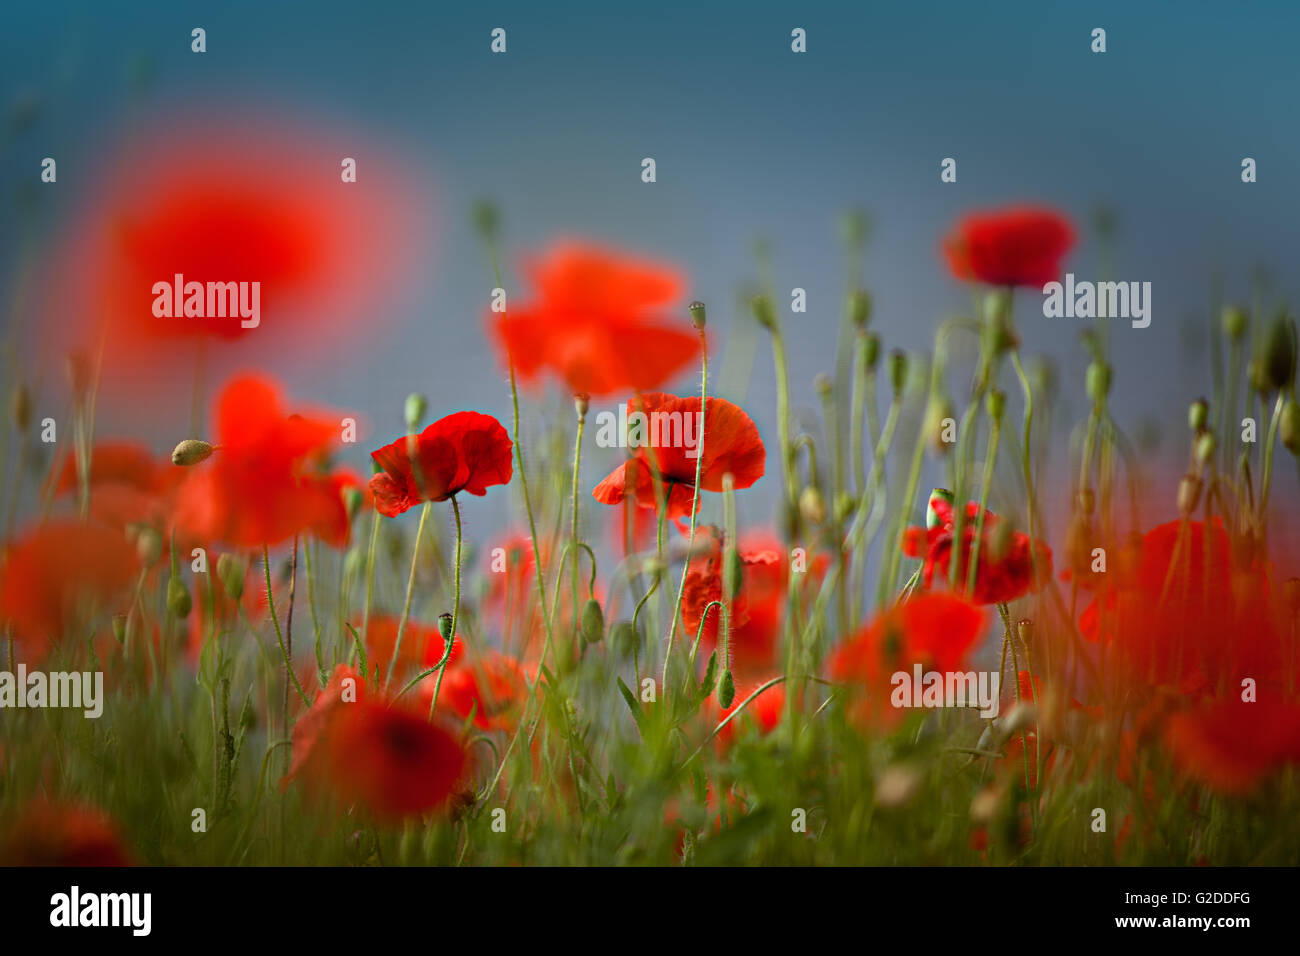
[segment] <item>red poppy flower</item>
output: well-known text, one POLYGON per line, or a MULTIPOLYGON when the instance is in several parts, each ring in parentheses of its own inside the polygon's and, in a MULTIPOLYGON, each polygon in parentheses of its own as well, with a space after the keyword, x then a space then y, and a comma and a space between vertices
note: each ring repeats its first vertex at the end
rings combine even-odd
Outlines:
POLYGON ((1288 764, 1300 763, 1300 706, 1265 698, 1246 703, 1235 697, 1230 697, 1172 716, 1167 723, 1166 742, 1175 760, 1186 773, 1214 789, 1231 794, 1244 794, 1253 790, 1270 774, 1288 764))
POLYGON ((217 399, 215 451, 208 460, 191 466, 177 495, 176 522, 178 529, 199 539, 246 547, 272 546, 304 532, 314 533, 331 543, 346 543, 350 527, 341 490, 357 480, 344 472, 327 476, 314 467, 340 437, 337 420, 285 413, 279 388, 268 379, 245 375, 229 383, 217 399))
POLYGON ((50 802, 42 798, 29 803, 19 814, 0 842, 0 866, 92 867, 130 866, 133 861, 115 825, 102 811, 92 807, 50 802))
POLYGON ((467 764, 466 754, 453 736, 418 713, 364 692, 364 681, 352 670, 341 664, 309 710, 294 727, 293 764, 281 786, 300 778, 310 793, 331 795, 345 805, 358 805, 384 822, 392 822, 444 808, 467 764))
POLYGON ((513 444, 504 428, 494 417, 463 410, 428 425, 416 438, 416 468, 412 463, 410 437, 403 437, 371 453, 373 460, 384 470, 372 477, 370 484, 377 511, 389 517, 395 517, 423 501, 443 501, 464 490, 482 497, 490 485, 509 484, 513 474, 512 455, 513 444))
MULTIPOLYGON (((438 710, 465 721, 473 713, 475 726, 483 730, 510 729, 526 693, 526 677, 520 664, 512 657, 491 650, 474 656, 458 654, 462 643, 458 640, 444 676, 438 699, 438 710)), ((437 674, 424 678, 420 688, 420 697, 424 702, 426 712, 436 686, 437 674)))
MULTIPOLYGON (((763 735, 770 733, 779 723, 785 708, 786 686, 784 682, 770 687, 756 698, 734 719, 718 732, 716 739, 719 751, 730 746, 743 727, 750 726, 756 728, 763 735)), ((737 683, 735 696, 730 707, 723 709, 718 706, 716 694, 711 695, 706 703, 706 710, 711 726, 716 726, 737 711, 755 690, 772 680, 776 675, 768 673, 761 676, 750 677, 737 683)))
MULTIPOLYGON (((742 542, 738 550, 742 563, 741 587, 732 604, 729 620, 729 647, 733 671, 742 673, 771 668, 776 662, 787 575, 783 546, 775 538, 765 537, 742 542)), ((724 553, 720 537, 709 529, 703 555, 692 560, 687 574, 682 604, 682 620, 691 641, 700 630, 701 619, 710 602, 723 600, 723 571, 724 553)), ((705 618, 701 642, 705 653, 716 646, 721 615, 715 606, 705 618)))
POLYGON ((647 393, 628 401, 628 422, 641 421, 632 417, 641 412, 645 417, 644 437, 647 444, 600 482, 592 493, 598 502, 617 505, 630 496, 640 507, 655 508, 655 470, 659 475, 668 503, 668 518, 689 517, 694 497, 697 462, 700 468, 700 489, 720 493, 724 474, 732 473, 736 490, 750 487, 764 474, 766 451, 755 424, 743 410, 724 399, 709 397, 703 430, 703 449, 701 453, 699 429, 700 397, 678 397, 662 393, 647 393))
MULTIPOLYGON (((986 509, 982 537, 978 546, 978 564, 973 600, 978 604, 1007 603, 1041 587, 1051 575, 1052 552, 1043 541, 1032 542, 1023 532, 1012 532, 1003 539, 999 531, 1000 517, 986 509), (995 554, 995 544, 1001 541, 1006 546, 1002 554, 995 554)), ((955 529, 955 517, 951 496, 937 490, 930 498, 927 528, 911 527, 906 529, 901 544, 904 554, 913 558, 924 558, 921 583, 925 589, 931 588, 936 569, 945 580, 948 576, 955 529)), ((962 534, 961 589, 965 587, 965 575, 969 567, 978 529, 979 504, 968 501, 962 534)))
POLYGON ((679 320, 667 317, 665 308, 680 297, 683 283, 677 272, 660 264, 632 258, 591 245, 569 243, 554 248, 547 257, 532 264, 529 270, 538 298, 491 317, 493 334, 521 381, 531 382, 547 371, 557 375, 572 393, 599 396, 630 390, 643 391, 659 387, 699 354, 699 335, 679 320))
POLYGON ((45 648, 67 637, 86 609, 96 609, 100 612, 119 610, 115 602, 126 602, 128 589, 134 582, 140 566, 136 551, 121 532, 95 524, 83 524, 71 518, 48 521, 6 548, 0 585, 0 620, 10 622, 13 635, 28 652, 42 657, 45 648))
MULTIPOLYGON (((404 675, 410 676, 437 663, 443 655, 444 645, 438 625, 429 625, 408 619, 403 635, 399 658, 394 671, 395 677, 399 679, 404 675)), ((371 615, 364 637, 367 653, 367 663, 373 669, 377 667, 379 675, 387 675, 395 648, 397 632, 400 621, 396 616, 376 612, 371 615)), ((452 660, 459 658, 463 643, 458 641, 453 644, 452 660)))
POLYGON ((290 353, 297 362, 308 349, 375 332, 374 318, 387 312, 377 304, 423 254, 425 201, 381 148, 368 149, 355 182, 341 183, 337 159, 326 169, 322 156, 345 157, 354 136, 285 122, 285 117, 250 118, 204 109, 202 121, 175 121, 132 136, 124 150, 104 161, 93 182, 90 202, 80 210, 60 265, 50 312, 96 323, 103 328, 68 330, 70 339, 88 347, 104 341, 104 389, 114 396, 125 389, 157 403, 158 388, 188 384, 188 376, 158 376, 158 368, 192 367, 197 340, 258 348, 259 360, 290 353), (193 283, 201 307, 186 313, 187 285, 193 283), (239 300, 252 312, 253 283, 257 283, 257 318, 243 318, 239 300), (181 309, 178 313, 174 287, 181 276, 181 309), (174 291, 161 299, 155 287, 162 283, 174 291), (359 309, 370 318, 358 323, 359 309))
POLYGON ((1040 287, 1059 278, 1061 271, 1060 260, 1074 243, 1074 232, 1066 217, 1050 209, 1023 207, 971 215, 962 220, 952 234, 945 239, 943 247, 953 273, 957 278, 981 281, 992 285, 1040 287))
POLYGON ((891 676, 900 671, 910 672, 917 663, 924 669, 943 673, 965 671, 968 656, 977 646, 985 628, 985 614, 975 605, 951 594, 928 593, 916 596, 884 611, 834 651, 829 661, 832 678, 864 691, 866 695, 855 708, 855 715, 869 722, 891 724, 899 718, 901 711, 890 706, 891 676))

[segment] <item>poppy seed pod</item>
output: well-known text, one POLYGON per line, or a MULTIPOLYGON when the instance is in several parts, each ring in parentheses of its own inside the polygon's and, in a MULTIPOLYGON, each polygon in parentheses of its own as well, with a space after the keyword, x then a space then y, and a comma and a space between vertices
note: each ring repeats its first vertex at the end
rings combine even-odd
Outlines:
POLYGON ((1244 309, 1234 306, 1223 308, 1220 321, 1222 332, 1229 339, 1235 341, 1240 340, 1245 333, 1248 321, 1248 315, 1244 309))
POLYGON ((1198 436, 1194 446, 1194 453, 1197 464, 1203 466, 1209 463, 1212 459, 1216 449, 1216 440, 1213 432, 1206 430, 1198 436))
POLYGON ((706 309, 704 303, 696 299, 689 304, 688 309, 694 327, 699 330, 703 330, 706 325, 706 309))
POLYGON ((171 459, 174 465, 183 466, 190 466, 200 463, 210 457, 215 447, 206 441, 195 439, 187 439, 179 443, 172 452, 171 459))
POLYGON ((1199 398, 1190 405, 1188 416, 1189 426, 1192 431, 1198 432, 1207 426, 1209 410, 1208 402, 1203 398, 1199 398))
POLYGON ((588 394, 584 393, 579 393, 574 396, 574 402, 575 412, 579 420, 585 420, 589 410, 590 404, 590 398, 588 394))
POLYGON ((1177 498, 1177 506, 1180 512, 1185 515, 1193 513, 1199 502, 1201 490, 1201 480, 1197 475, 1189 473, 1183 476, 1178 485, 1177 498))
POLYGON ((154 528, 148 526, 140 528, 136 538, 136 544, 137 554, 142 562, 146 567, 151 566, 161 558, 163 544, 161 536, 154 528))
POLYGON ((584 640, 589 644, 599 643, 604 637, 604 623, 603 614, 600 604, 592 597, 586 603, 582 611, 580 625, 580 630, 584 640))
POLYGON ((872 311, 872 299, 870 293, 864 290, 857 290, 852 296, 850 307, 850 312, 853 323, 859 329, 865 329, 870 320, 872 311))
POLYGON ((890 356, 890 364, 889 368, 891 387, 895 397, 901 396, 907 380, 908 360, 906 353, 900 350, 894 350, 890 356))
POLYGON ((172 575, 169 579, 167 588, 166 603, 169 612, 178 618, 184 618, 190 613, 192 606, 192 599, 187 589, 178 575, 172 575))
POLYGON ((1293 455, 1300 456, 1300 406, 1295 399, 1288 399, 1282 408, 1279 421, 1279 436, 1282 443, 1293 455))
POLYGON ((800 495, 798 504, 800 515, 811 524, 820 524, 826 519, 826 507, 824 498, 820 490, 814 484, 804 488, 800 495))

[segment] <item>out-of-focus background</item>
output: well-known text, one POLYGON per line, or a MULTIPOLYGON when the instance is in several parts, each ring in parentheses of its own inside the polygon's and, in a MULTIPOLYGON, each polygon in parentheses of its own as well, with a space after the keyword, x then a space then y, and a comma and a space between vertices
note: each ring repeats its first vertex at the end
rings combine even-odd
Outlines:
MULTIPOLYGON (((6 4, 0 15, 0 98, 5 114, 0 150, 0 287, 21 354, 54 359, 62 327, 43 293, 60 282, 61 250, 132 137, 231 115, 320 132, 322 182, 338 182, 339 156, 355 156, 362 185, 374 168, 390 170, 422 220, 410 247, 392 248, 393 237, 355 235, 358 250, 419 251, 382 296, 328 328, 338 348, 241 353, 238 363, 273 370, 296 397, 364 414, 369 432, 354 457, 400 432, 402 400, 412 390, 428 394, 432 416, 470 407, 508 420, 509 389, 482 325, 493 275, 470 218, 476 200, 491 199, 503 213, 506 287, 518 289, 520 255, 560 236, 588 236, 678 264, 689 277, 689 296, 707 301, 718 347, 730 341, 742 290, 758 278, 754 241, 770 242, 773 284, 792 338, 791 377, 800 413, 816 421, 815 373, 832 370, 847 270, 838 222, 848 208, 865 209, 872 225, 864 281, 876 300, 874 323, 889 348, 928 349, 938 320, 971 309, 970 292, 948 274, 939 239, 964 212, 1015 201, 1049 202, 1072 215, 1081 237, 1066 266, 1078 276, 1152 282, 1154 317, 1148 330, 1114 329, 1115 407, 1122 424, 1136 432, 1150 419, 1170 433, 1164 447, 1178 468, 1187 402, 1210 388, 1205 347, 1214 282, 1228 301, 1296 302, 1300 287, 1292 264, 1300 243, 1300 128, 1293 76, 1300 8, 1284 3, 1075 4, 601 3, 453 5, 323 0, 307 5, 254 3, 6 4), (1101 263, 1093 220, 1104 207, 1117 219, 1113 264, 1101 263), (789 289, 807 289, 808 313, 789 315, 789 289), (58 158, 58 184, 40 183, 41 158, 58 158), (1258 183, 1241 183, 1242 157, 1258 161, 1258 183), (957 159, 957 183, 940 183, 940 161, 957 159), (1092 28, 1106 28, 1107 53, 1090 52, 1092 28), (792 28, 806 29, 808 53, 791 53, 792 28), (207 53, 190 52, 192 28, 206 29, 207 53), (492 54, 490 31, 507 30, 507 53, 492 54), (656 159, 657 183, 641 182, 642 158, 656 159)), ((1039 294, 1019 294, 1016 316, 1027 350, 1055 355, 1071 409, 1082 414, 1083 320, 1043 318, 1039 294)), ((753 338, 729 357, 723 392, 746 406, 766 436, 775 432, 771 364, 766 343, 753 338)), ((140 410, 105 408, 98 433, 144 437, 163 452, 185 433, 190 411, 184 398, 140 410)), ((152 368, 148 376, 186 396, 191 367, 152 368)), ((613 464, 616 451, 591 451, 588 487, 613 464)), ((779 478, 773 466, 758 499, 773 501, 779 478)), ((678 390, 699 384, 688 372, 678 390)))

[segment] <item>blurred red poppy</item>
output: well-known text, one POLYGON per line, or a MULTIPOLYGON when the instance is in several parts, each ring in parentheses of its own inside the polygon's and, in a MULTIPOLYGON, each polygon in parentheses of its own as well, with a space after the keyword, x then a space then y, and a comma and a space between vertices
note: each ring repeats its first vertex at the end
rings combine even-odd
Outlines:
POLYGON ((0 841, 0 866, 82 867, 131 866, 131 856, 116 827, 109 817, 97 808, 66 803, 56 803, 40 797, 27 804, 18 814, 0 841))
POLYGON ((482 497, 489 486, 509 484, 513 474, 512 452, 513 444, 503 426, 493 417, 470 411, 461 411, 445 417, 429 425, 415 438, 416 452, 413 466, 410 437, 403 437, 371 453, 373 460, 384 470, 372 477, 370 484, 377 511, 389 517, 396 517, 423 501, 444 501, 463 490, 482 497))
POLYGON ((639 507, 655 508, 655 475, 656 470, 668 503, 667 515, 671 518, 689 517, 694 499, 696 468, 700 468, 700 489, 720 493, 724 474, 731 473, 737 490, 750 487, 764 475, 766 450, 755 424, 741 408, 721 398, 709 397, 703 425, 702 452, 698 424, 701 406, 699 397, 681 397, 654 392, 636 396, 627 403, 629 423, 638 412, 646 415, 645 444, 596 486, 592 495, 603 504, 618 504, 631 497, 639 507))
MULTIPOLYGON (((526 692, 526 679, 522 667, 513 657, 491 650, 473 656, 457 653, 464 643, 457 641, 444 676, 438 699, 438 710, 463 720, 473 715, 475 726, 483 730, 511 729, 526 692)), ((437 674, 424 678, 420 688, 420 698, 424 701, 426 711, 436 687, 437 674)))
MULTIPOLYGON (((1003 534, 999 526, 1003 519, 985 509, 983 533, 976 550, 975 545, 980 509, 977 502, 968 502, 962 530, 962 555, 960 587, 965 588, 965 577, 975 550, 979 553, 973 600, 978 604, 1007 603, 1037 589, 1050 578, 1052 564, 1051 551, 1043 541, 1032 542, 1022 531, 1003 534)), ((955 516, 951 498, 937 491, 931 496, 927 521, 929 528, 909 527, 904 533, 901 545, 904 554, 913 558, 924 558, 920 585, 927 590, 931 587, 936 569, 944 579, 948 576, 955 531, 955 516)))
MULTIPOLYGON (((94 444, 88 476, 90 515, 100 523, 116 528, 124 528, 131 524, 144 523, 160 529, 165 526, 171 510, 175 492, 185 475, 167 459, 156 455, 142 443, 128 441, 104 441, 94 444)), ((61 470, 51 480, 53 494, 58 497, 74 494, 78 487, 79 453, 74 449, 64 461, 61 470)))
POLYGON ((890 705, 891 676, 900 671, 910 671, 917 663, 925 669, 944 673, 964 671, 969 654, 977 647, 985 628, 985 613, 968 601, 947 593, 924 593, 893 606, 880 614, 833 652, 829 664, 832 678, 864 693, 854 709, 855 715, 865 720, 887 725, 894 723, 903 712, 890 705))
MULTIPOLYGON (((784 606, 787 565, 782 544, 772 536, 743 540, 738 549, 742 564, 742 584, 733 602, 729 619, 729 650, 733 672, 747 674, 770 669, 777 663, 781 618, 784 606)), ((711 602, 723 600, 723 549, 719 535, 710 529, 706 531, 702 555, 692 560, 686 578, 682 604, 682 618, 687 636, 693 640, 704 617, 701 645, 706 653, 716 646, 721 617, 717 608, 711 608, 706 618, 703 611, 711 602)))
POLYGON ((1272 773, 1289 764, 1300 763, 1300 706, 1266 698, 1246 703, 1233 695, 1177 714, 1168 719, 1165 740, 1176 762, 1189 775, 1214 789, 1231 794, 1250 793, 1272 773))
POLYGON ((943 247, 953 274, 960 279, 976 280, 993 285, 1040 287, 1061 277, 1060 260, 1074 243, 1074 230, 1064 216, 1049 208, 1015 207, 988 213, 978 213, 966 217, 944 241, 943 247))
POLYGON ((384 822, 392 822, 444 808, 467 764, 467 755, 453 736, 423 715, 367 693, 358 674, 341 664, 309 710, 294 726, 293 763, 281 787, 298 778, 312 795, 330 795, 345 805, 357 805, 384 822))
POLYGON ((14 637, 30 655, 41 658, 48 647, 65 639, 76 623, 84 620, 87 609, 102 612, 120 610, 115 603, 127 601, 127 593, 139 570, 138 554, 121 531, 71 519, 56 519, 34 529, 5 548, 0 586, 0 620, 9 622, 14 637))
POLYGON ((557 376, 572 393, 599 396, 630 390, 641 391, 660 387, 700 352, 699 336, 693 329, 665 314, 666 307, 681 296, 683 281, 676 271, 665 266, 588 244, 568 243, 554 247, 547 256, 530 264, 529 270, 538 298, 491 317, 491 327, 501 351, 523 382, 531 383, 547 371, 557 376))
POLYGON ((241 547, 271 546, 305 532, 315 534, 333 545, 347 543, 350 524, 341 491, 358 480, 344 471, 326 475, 318 465, 341 435, 337 420, 285 413, 279 388, 270 379, 243 375, 228 384, 217 399, 215 450, 209 460, 190 466, 177 496, 175 519, 178 530, 201 540, 218 541, 241 547))

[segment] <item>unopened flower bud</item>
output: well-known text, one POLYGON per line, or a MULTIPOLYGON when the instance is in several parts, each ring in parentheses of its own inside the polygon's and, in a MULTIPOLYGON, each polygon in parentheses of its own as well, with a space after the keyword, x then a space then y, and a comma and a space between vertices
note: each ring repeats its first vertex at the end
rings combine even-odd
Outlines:
POLYGON ((1190 405, 1188 416, 1189 426, 1192 431, 1198 432, 1207 427, 1209 410, 1208 402, 1203 398, 1199 398, 1190 405))
POLYGON ((854 498, 849 492, 840 492, 836 497, 833 510, 834 518, 838 523, 842 523, 848 520, 855 510, 857 506, 854 498))
POLYGON ((342 498, 349 523, 353 521, 364 503, 364 494, 360 487, 349 485, 342 490, 342 498))
POLYGON ((1213 431, 1206 430, 1197 437, 1194 448, 1195 459, 1198 465, 1204 466, 1212 461, 1216 448, 1216 440, 1213 431))
POLYGON ((824 399, 829 397, 833 390, 833 383, 831 378, 828 374, 823 372, 816 375, 814 379, 814 387, 819 396, 824 399))
POLYGON ((991 389, 986 397, 986 409, 989 416, 994 422, 1000 422, 1004 414, 1006 401, 1006 396, 1004 392, 998 389, 991 389))
POLYGON ((1087 367, 1086 378, 1086 391, 1088 396, 1096 405, 1104 401, 1110 390, 1112 374, 1110 366, 1104 362, 1094 361, 1087 367))
POLYGON ((722 679, 718 687, 717 698, 719 704, 724 710, 730 708, 734 700, 736 691, 734 679, 732 672, 729 668, 724 674, 722 679))
POLYGON ((454 637, 452 631, 454 622, 452 613, 444 613, 439 616, 439 630, 444 642, 444 649, 448 643, 453 641, 454 637))
POLYGON ((878 335, 874 333, 867 333, 864 339, 864 356, 866 367, 870 370, 874 370, 879 360, 880 350, 880 339, 878 335))
POLYGON ((1288 399, 1282 409, 1279 421, 1279 436, 1282 443, 1293 455, 1300 456, 1300 406, 1295 399, 1288 399))
POLYGON ((227 594, 236 601, 240 600, 244 590, 246 567, 243 561, 234 555, 228 553, 224 553, 219 556, 217 563, 217 574, 227 594))
POLYGON ((1240 340, 1245 333, 1248 321, 1247 311, 1239 307, 1231 306, 1223 309, 1221 316, 1221 329, 1227 338, 1234 341, 1240 340))
POLYGON ((826 505, 821 491, 814 484, 804 488, 799 497, 799 511, 804 520, 812 524, 821 524, 826 518, 826 505))
POLYGON ((192 466, 205 460, 213 454, 214 447, 208 442, 196 439, 187 439, 179 443, 172 452, 172 461, 174 465, 183 466, 192 466))
POLYGON ((599 643, 604 637, 604 624, 603 613, 599 602, 592 598, 586 602, 581 615, 580 629, 583 639, 589 644, 599 643))
POLYGON ((178 618, 184 618, 189 614, 192 607, 192 600, 188 590, 179 576, 173 575, 169 578, 166 597, 166 605, 169 612, 178 618))
POLYGON ((1293 322, 1284 315, 1279 315, 1270 326, 1261 354, 1263 366, 1263 377, 1273 392, 1288 388, 1295 379, 1296 365, 1296 346, 1293 322))
POLYGON ((158 561, 162 555, 163 543, 161 535, 151 527, 146 526, 139 529, 136 539, 137 554, 144 566, 149 567, 158 561))
POLYGON ((892 391, 895 397, 901 396, 907 380, 908 360, 906 353, 900 350, 894 350, 890 356, 889 372, 892 391))
POLYGON ((703 330, 706 325, 706 309, 703 302, 696 300, 689 303, 688 310, 694 327, 698 330, 703 330))
POLYGON ((476 230, 485 238, 490 241, 496 238, 499 231, 500 217, 496 206, 489 201, 481 200, 473 206, 473 219, 476 230))
POLYGON ((776 324, 775 315, 770 299, 764 295, 757 295, 751 301, 751 306, 755 319, 765 328, 770 330, 774 329, 776 324))
POLYGON ((940 526, 943 520, 940 514, 940 504, 946 504, 947 510, 951 510, 955 500, 953 492, 944 488, 933 488, 927 503, 926 518, 927 531, 940 526))
POLYGON ((873 301, 870 293, 864 290, 858 290, 853 293, 850 305, 851 320, 858 329, 865 329, 869 322, 871 317, 873 301))
POLYGON ((420 393, 411 393, 406 397, 404 410, 406 426, 411 431, 417 431, 427 411, 427 399, 420 393))
POLYGON ((638 636, 630 620, 622 620, 613 625, 610 632, 610 643, 616 653, 623 657, 632 657, 634 652, 639 646, 638 636))
POLYGON ((590 405, 590 396, 585 393, 577 393, 574 397, 574 401, 575 413, 580 421, 585 421, 590 405))

